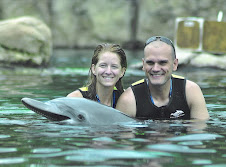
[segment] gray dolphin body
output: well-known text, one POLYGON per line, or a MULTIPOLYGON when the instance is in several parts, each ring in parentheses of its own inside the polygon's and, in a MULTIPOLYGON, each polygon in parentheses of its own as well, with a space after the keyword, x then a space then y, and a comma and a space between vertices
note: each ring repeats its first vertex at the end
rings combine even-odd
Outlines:
POLYGON ((105 125, 123 123, 133 122, 136 121, 136 120, 117 110, 112 108, 90 100, 83 98, 77 98, 61 97, 63 98, 58 98, 45 102, 43 102, 29 98, 22 98, 22 102, 26 107, 35 112, 49 119, 54 121, 73 120, 74 123, 85 124, 90 124, 105 125))

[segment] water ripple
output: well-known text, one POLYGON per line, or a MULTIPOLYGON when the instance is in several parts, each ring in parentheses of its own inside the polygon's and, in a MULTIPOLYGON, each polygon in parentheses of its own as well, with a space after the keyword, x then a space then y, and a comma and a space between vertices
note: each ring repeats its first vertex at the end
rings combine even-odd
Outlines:
POLYGON ((126 150, 106 149, 102 149, 88 148, 86 149, 82 149, 66 151, 58 152, 59 153, 41 154, 29 155, 29 156, 34 158, 53 157, 66 156, 65 158, 66 160, 75 161, 103 161, 107 159, 124 159, 122 158, 129 159, 142 159, 147 158, 145 159, 157 158, 163 156, 173 156, 172 154, 168 153, 159 152, 155 151, 144 151, 126 150))
POLYGON ((0 153, 14 152, 18 151, 17 150, 17 148, 12 148, 0 147, 0 153))
POLYGON ((193 141, 208 140, 215 140, 217 138, 222 138, 225 136, 214 134, 191 134, 189 135, 181 136, 169 138, 168 138, 164 140, 173 141, 193 141))
POLYGON ((216 150, 214 149, 194 149, 187 147, 189 146, 184 146, 173 144, 156 144, 154 145, 148 145, 147 147, 150 149, 163 151, 172 152, 187 153, 216 153, 216 150))
POLYGON ((141 151, 127 150, 122 150, 104 149, 82 149, 84 150, 80 150, 75 154, 77 155, 72 155, 66 156, 66 158, 64 159, 71 161, 82 161, 97 162, 104 161, 110 159, 144 159, 144 158, 148 159, 157 158, 163 156, 173 156, 169 153, 153 152, 144 151, 140 152, 141 151))
POLYGON ((0 134, 0 139, 12 137, 9 135, 4 135, 0 134))
POLYGON ((26 161, 26 159, 21 157, 13 157, 9 158, 0 158, 0 164, 15 164, 22 163, 26 161))
POLYGON ((62 150, 59 148, 38 148, 34 149, 30 152, 35 153, 52 153, 59 152, 62 150))

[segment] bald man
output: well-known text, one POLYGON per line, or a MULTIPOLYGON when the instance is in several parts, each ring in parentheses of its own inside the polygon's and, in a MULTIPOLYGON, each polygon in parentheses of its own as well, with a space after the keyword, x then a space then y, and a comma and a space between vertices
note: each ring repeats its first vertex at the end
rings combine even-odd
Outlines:
POLYGON ((202 119, 207 120, 209 117, 204 97, 200 88, 197 84, 180 76, 173 75, 173 72, 177 70, 178 64, 178 59, 176 58, 176 54, 174 46, 171 40, 165 37, 161 36, 153 36, 146 41, 144 50, 143 67, 142 68, 146 75, 146 78, 136 82, 131 85, 120 97, 117 104, 117 109, 132 117, 135 117, 139 119, 202 119))

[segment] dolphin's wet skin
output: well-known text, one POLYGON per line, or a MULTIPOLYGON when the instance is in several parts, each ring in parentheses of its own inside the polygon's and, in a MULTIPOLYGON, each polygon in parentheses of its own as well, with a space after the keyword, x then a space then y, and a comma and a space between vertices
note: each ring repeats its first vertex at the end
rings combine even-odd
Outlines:
POLYGON ((83 124, 90 124, 103 125, 116 124, 122 122, 122 123, 131 122, 135 122, 135 119, 132 118, 117 110, 112 108, 84 98, 77 98, 61 97, 63 98, 59 98, 51 100, 47 102, 43 102, 29 98, 22 98, 22 102, 26 107, 39 114, 49 119, 50 120, 57 121, 61 121, 70 119, 74 121, 74 123, 83 124))

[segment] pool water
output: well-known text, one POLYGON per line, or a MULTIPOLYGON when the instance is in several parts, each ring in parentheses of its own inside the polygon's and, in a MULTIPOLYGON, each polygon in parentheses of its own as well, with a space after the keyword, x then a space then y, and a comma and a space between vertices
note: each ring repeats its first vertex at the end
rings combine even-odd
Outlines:
MULTIPOLYGON (((226 146, 225 142, 226 130, 226 71, 204 68, 187 68, 180 67, 176 74, 182 75, 191 80, 199 84, 205 96, 207 107, 211 117, 208 121, 184 120, 163 120, 154 121, 150 120, 127 125, 101 126, 83 126, 67 124, 63 124, 59 122, 52 122, 28 109, 19 101, 24 97, 28 97, 43 101, 47 101, 56 98, 65 96, 72 91, 85 84, 87 77, 89 64, 92 51, 88 50, 56 50, 52 59, 50 67, 41 69, 29 68, 1 68, 0 77, 0 166, 30 166, 34 167, 39 166, 140 166, 167 167, 171 166, 175 167, 188 166, 221 167, 226 166, 226 146)), ((123 81, 126 88, 133 82, 144 77, 143 71, 137 70, 133 70, 129 68, 123 81)), ((129 64, 139 61, 142 56, 142 52, 129 53, 129 64)))

